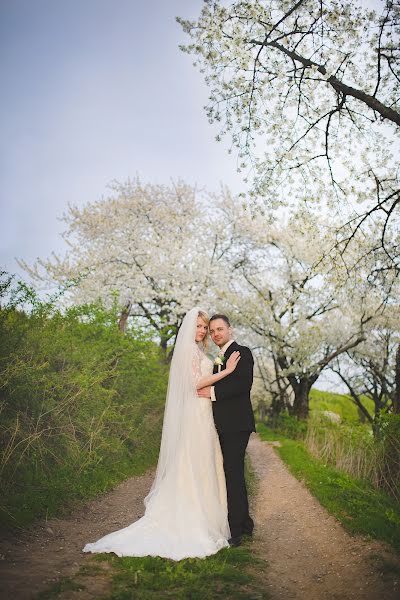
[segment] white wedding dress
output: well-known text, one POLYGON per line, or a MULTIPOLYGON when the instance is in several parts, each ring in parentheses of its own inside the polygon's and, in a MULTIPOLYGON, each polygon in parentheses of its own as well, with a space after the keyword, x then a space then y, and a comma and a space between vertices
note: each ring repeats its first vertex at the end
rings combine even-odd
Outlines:
POLYGON ((227 546, 230 535, 227 513, 226 487, 221 449, 213 418, 211 400, 196 396, 196 382, 200 377, 212 373, 212 363, 194 341, 198 311, 197 307, 187 313, 180 329, 171 365, 160 452, 156 476, 149 494, 145 499, 146 510, 143 517, 127 527, 109 534, 94 543, 86 544, 83 552, 112 552, 119 556, 157 556, 178 560, 190 557, 204 558, 227 546))

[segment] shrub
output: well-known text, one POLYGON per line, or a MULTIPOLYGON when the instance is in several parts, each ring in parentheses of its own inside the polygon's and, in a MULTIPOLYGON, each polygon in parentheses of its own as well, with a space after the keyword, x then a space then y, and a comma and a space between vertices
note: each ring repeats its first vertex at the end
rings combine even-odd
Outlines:
POLYGON ((285 413, 282 413, 278 416, 270 417, 266 423, 267 427, 271 428, 277 433, 278 433, 292 439, 304 439, 307 431, 307 422, 296 418, 285 413))
POLYGON ((0 308, 0 405, 1 421, 0 428, 1 524, 8 526, 26 524, 37 516, 54 513, 72 500, 89 497, 108 488, 130 474, 142 472, 157 459, 166 389, 167 369, 161 359, 157 345, 140 331, 131 330, 124 336, 117 329, 117 309, 107 311, 97 304, 77 306, 61 311, 52 304, 40 302, 36 296, 31 298, 20 288, 19 304, 30 300, 30 313, 20 309, 15 295, 0 308))

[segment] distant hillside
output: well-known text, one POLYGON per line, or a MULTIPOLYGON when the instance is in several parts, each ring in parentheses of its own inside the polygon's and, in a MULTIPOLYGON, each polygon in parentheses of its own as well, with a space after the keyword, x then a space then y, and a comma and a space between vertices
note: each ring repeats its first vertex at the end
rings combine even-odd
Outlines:
MULTIPOLYGON (((350 397, 343 394, 339 394, 316 389, 312 389, 310 395, 310 411, 323 411, 325 410, 334 412, 340 415, 343 421, 356 423, 360 422, 357 406, 353 402, 350 397)), ((363 400, 364 405, 372 416, 374 409, 373 402, 368 398, 364 397, 363 400)))

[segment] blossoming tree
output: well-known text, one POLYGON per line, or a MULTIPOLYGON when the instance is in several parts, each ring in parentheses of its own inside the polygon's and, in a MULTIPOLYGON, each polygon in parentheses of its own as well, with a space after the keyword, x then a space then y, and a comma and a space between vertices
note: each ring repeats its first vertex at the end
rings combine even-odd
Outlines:
POLYGON ((78 280, 79 284, 70 290, 70 299, 75 302, 88 302, 101 299, 107 306, 117 294, 122 306, 129 299, 132 315, 141 319, 158 335, 162 349, 167 352, 168 342, 172 342, 182 318, 193 305, 212 306, 217 287, 223 287, 228 274, 223 264, 234 246, 235 228, 233 216, 224 212, 223 203, 229 196, 228 190, 222 190, 220 196, 201 194, 195 188, 180 181, 168 185, 142 184, 138 179, 121 184, 113 184, 111 196, 80 208, 72 205, 63 218, 68 227, 64 235, 69 247, 64 257, 54 255, 49 259, 40 259, 32 267, 20 260, 21 265, 36 282, 62 283, 71 279, 78 280))
POLYGON ((322 372, 338 357, 361 344, 377 319, 385 310, 384 291, 381 287, 372 288, 359 271, 350 279, 342 277, 340 271, 333 269, 326 250, 331 246, 329 221, 310 219, 307 210, 296 214, 286 224, 278 223, 266 229, 263 217, 243 218, 239 228, 242 258, 226 295, 226 304, 234 313, 234 320, 252 333, 252 344, 258 357, 260 371, 266 382, 266 387, 275 402, 300 418, 307 418, 310 390, 322 372))
POLYGON ((381 11, 375 12, 356 0, 327 0, 320 2, 309 0, 237 0, 229 2, 206 0, 197 21, 178 20, 191 40, 181 49, 193 56, 211 91, 206 109, 210 121, 221 125, 217 140, 228 133, 238 154, 239 167, 253 182, 250 194, 255 202, 262 195, 268 207, 297 206, 305 201, 320 210, 321 205, 341 212, 335 248, 340 255, 344 255, 350 239, 366 235, 373 217, 376 240, 388 268, 399 270, 399 236, 394 246, 387 239, 388 226, 399 226, 400 195, 398 134, 400 127, 399 95, 400 81, 399 5, 391 0, 380 3, 381 11))

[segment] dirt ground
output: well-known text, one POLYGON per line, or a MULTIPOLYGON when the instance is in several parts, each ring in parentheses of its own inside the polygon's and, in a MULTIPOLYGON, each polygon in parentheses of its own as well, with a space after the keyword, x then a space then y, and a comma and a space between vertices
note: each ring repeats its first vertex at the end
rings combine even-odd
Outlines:
MULTIPOLYGON (((385 544, 349 535, 338 522, 323 509, 303 485, 293 477, 270 444, 259 440, 257 435, 253 433, 248 448, 251 461, 259 479, 258 491, 251 504, 256 526, 252 550, 268 562, 265 574, 265 584, 273 600, 398 600, 400 596, 400 578, 391 572, 390 564, 400 568, 400 558, 385 544)), ((141 477, 131 478, 106 495, 90 502, 86 506, 67 518, 37 523, 28 531, 0 541, 0 581, 1 599, 26 600, 35 598, 38 592, 47 588, 62 577, 73 576, 91 557, 81 551, 86 543, 96 540, 110 531, 122 528, 143 515, 143 499, 152 484, 154 470, 141 477)), ((84 591, 64 592, 61 598, 95 599, 107 592, 109 582, 104 573, 90 579, 90 586, 84 591)))
POLYGON ((248 449, 253 466, 259 478, 259 490, 252 509, 256 527, 254 552, 269 562, 266 577, 272 599, 299 600, 400 600, 400 576, 384 575, 385 567, 390 563, 400 567, 400 559, 386 544, 349 535, 338 521, 326 512, 303 484, 290 474, 286 466, 273 448, 274 443, 261 442, 253 433, 248 449))
MULTIPOLYGON (((119 485, 109 493, 90 502, 70 517, 58 519, 54 518, 44 522, 37 523, 24 533, 0 541, 0 599, 26 600, 35 598, 38 592, 46 589, 62 577, 72 577, 93 554, 82 553, 82 549, 86 543, 95 541, 107 533, 125 527, 142 516, 144 512, 143 498, 147 495, 154 477, 154 471, 149 471, 143 476, 130 478, 119 485)), ((91 589, 91 593, 85 597, 97 599, 104 591, 103 587, 107 585, 107 581, 98 581, 99 589, 91 589)))

